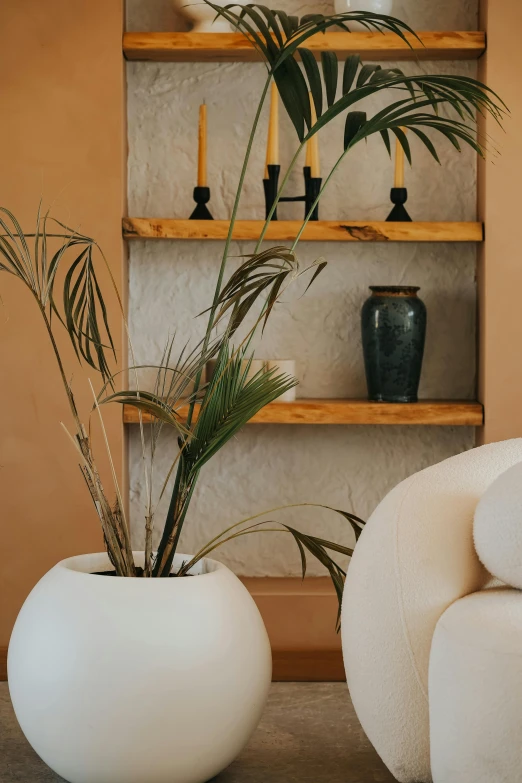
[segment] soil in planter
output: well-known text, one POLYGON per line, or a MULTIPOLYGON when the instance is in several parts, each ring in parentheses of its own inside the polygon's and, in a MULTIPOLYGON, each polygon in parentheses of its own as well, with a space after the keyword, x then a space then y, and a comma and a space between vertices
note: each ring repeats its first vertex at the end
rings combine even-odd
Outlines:
MULTIPOLYGON (((92 572, 92 575, 97 575, 113 577, 117 576, 115 569, 110 571, 96 572, 92 572)), ((143 568, 137 566, 135 570, 136 572, 136 577, 127 577, 130 578, 136 578, 143 577, 143 568)), ((175 577, 178 575, 170 572, 169 577, 175 577)), ((193 576, 193 574, 187 574, 184 576, 193 576)))

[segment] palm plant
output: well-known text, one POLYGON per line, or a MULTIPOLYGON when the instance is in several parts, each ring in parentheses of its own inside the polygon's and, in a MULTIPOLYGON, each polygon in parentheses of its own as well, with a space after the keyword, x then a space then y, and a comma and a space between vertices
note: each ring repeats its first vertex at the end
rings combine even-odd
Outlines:
MULTIPOLYGON (((438 162, 434 136, 448 140, 460 152, 462 142, 484 157, 485 145, 476 135, 476 115, 488 113, 501 122, 506 106, 487 86, 467 77, 444 75, 406 76, 400 69, 361 64, 358 54, 350 56, 344 63, 341 80, 336 54, 324 52, 319 63, 305 45, 308 37, 357 20, 371 30, 392 32, 407 42, 414 32, 399 19, 366 12, 305 16, 301 20, 260 5, 218 7, 204 0, 252 42, 266 63, 267 76, 249 137, 212 303, 205 314, 207 322, 204 338, 193 348, 186 347, 174 359, 174 341, 169 341, 156 372, 154 391, 139 390, 138 366, 133 361, 135 388, 116 391, 117 374, 109 370, 109 353, 113 350, 106 310, 95 272, 95 241, 60 224, 54 235, 61 243, 52 258, 48 260, 48 217, 38 214, 35 233, 26 236, 12 215, 3 209, 0 251, 4 260, 0 268, 15 275, 29 288, 39 307, 53 347, 76 426, 72 439, 80 459, 80 465, 101 521, 109 556, 119 576, 165 577, 171 575, 173 561, 201 470, 257 412, 296 384, 296 379, 273 371, 249 374, 253 340, 267 323, 274 308, 295 280, 306 274, 311 285, 327 264, 321 260, 301 270, 296 252, 298 241, 321 195, 347 153, 360 142, 378 133, 390 154, 390 137, 394 134, 411 164, 412 151, 404 130, 408 128, 438 162), (90 439, 80 419, 54 337, 55 326, 66 328, 78 358, 101 373, 103 385, 93 404, 101 417, 100 406, 112 402, 129 404, 138 409, 147 495, 144 567, 138 569, 134 563, 124 505, 116 482, 116 504, 111 504, 105 496, 94 460, 90 439), (226 279, 232 233, 263 104, 273 79, 297 135, 297 147, 253 253, 226 279), (267 228, 302 148, 314 134, 340 114, 345 114, 344 134, 339 144, 339 155, 291 246, 260 250, 267 228), (158 441, 165 425, 174 428, 179 446, 161 488, 160 499, 167 491, 171 477, 174 481, 169 506, 157 551, 153 548, 155 506, 152 495, 152 470, 158 441), (383 91, 393 96, 386 108, 369 117, 360 105, 364 100, 383 91), (55 299, 55 283, 58 267, 67 265, 61 307, 55 299), (218 361, 211 382, 203 384, 203 368, 211 357, 218 361), (152 416, 148 447, 145 436, 144 411, 152 416), (188 416, 183 420, 178 409, 188 403, 188 416), (33 250, 29 248, 28 237, 34 237, 33 250)), ((298 548, 305 576, 307 555, 317 558, 328 570, 340 599, 345 573, 332 554, 352 555, 349 547, 298 531, 277 521, 257 521, 278 508, 235 523, 206 544, 173 575, 184 576, 201 559, 226 542, 259 532, 282 532, 292 535, 298 548)), ((330 509, 346 518, 358 538, 364 522, 350 512, 330 509)))

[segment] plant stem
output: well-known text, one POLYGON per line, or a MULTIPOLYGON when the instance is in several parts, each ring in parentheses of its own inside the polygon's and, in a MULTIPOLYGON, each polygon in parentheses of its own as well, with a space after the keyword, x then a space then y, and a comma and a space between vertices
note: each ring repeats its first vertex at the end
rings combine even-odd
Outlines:
POLYGON ((75 421, 76 427, 78 432, 82 432, 82 426, 71 389, 67 380, 64 369, 56 342, 49 322, 45 310, 37 296, 35 294, 35 298, 39 308, 46 327, 47 331, 59 369, 59 370, 73 416, 75 421))
MULTIPOLYGON (((241 196, 255 136, 264 103, 272 77, 270 73, 264 87, 258 106, 249 138, 234 202, 222 259, 219 271, 212 305, 210 311, 205 337, 203 342, 202 353, 206 352, 214 324, 214 319, 218 304, 229 251, 241 196)), ((187 422, 189 428, 192 422, 195 400, 190 405, 187 422)), ((201 381, 202 369, 195 378, 195 393, 199 390, 201 381)))
POLYGON ((336 162, 323 183, 316 198, 310 208, 301 227, 298 232, 290 250, 294 251, 307 225, 310 220, 311 216, 331 178, 337 169, 351 147, 347 147, 343 152, 336 162))
POLYGON ((90 445, 79 416, 71 389, 66 377, 63 365, 53 332, 45 311, 38 297, 34 294, 47 330, 76 426, 77 433, 76 440, 86 462, 87 468, 82 468, 82 473, 86 481, 101 522, 107 544, 118 575, 125 576, 134 576, 134 561, 128 559, 128 551, 121 540, 108 502, 105 497, 99 477, 93 461, 90 445))
POLYGON ((304 146, 304 142, 301 143, 293 157, 286 172, 276 195, 274 202, 265 220, 262 230, 255 247, 254 253, 258 252, 274 213, 277 207, 285 187, 289 179, 291 173, 298 159, 300 153, 304 146))
POLYGON ((165 547, 164 547, 161 559, 158 551, 158 557, 155 569, 155 576, 164 577, 169 576, 184 522, 192 497, 199 474, 199 471, 190 481, 189 487, 183 500, 181 507, 174 515, 175 523, 165 547))
MULTIPOLYGON (((172 529, 174 529, 176 522, 176 511, 178 503, 179 493, 182 475, 184 471, 183 456, 179 461, 172 493, 166 518, 168 522, 171 518, 173 521, 172 529)), ((159 576, 163 567, 165 551, 169 543, 169 538, 165 535, 165 528, 158 548, 156 562, 153 571, 153 576, 159 576)), ((185 448, 184 445, 180 447, 185 448)))
POLYGON ((176 527, 171 553, 166 561, 162 575, 167 577, 170 572, 179 541, 185 519, 199 475, 199 470, 191 482, 189 491, 186 498, 176 527))

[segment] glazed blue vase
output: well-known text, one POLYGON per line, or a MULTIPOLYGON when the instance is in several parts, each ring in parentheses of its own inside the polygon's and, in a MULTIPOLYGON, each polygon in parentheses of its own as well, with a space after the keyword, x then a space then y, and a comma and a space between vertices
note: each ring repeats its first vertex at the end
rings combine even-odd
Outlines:
POLYGON ((417 402, 424 350, 427 318, 425 304, 417 297, 418 287, 388 286, 370 286, 372 294, 364 304, 362 310, 362 340, 369 401, 404 403, 417 402))

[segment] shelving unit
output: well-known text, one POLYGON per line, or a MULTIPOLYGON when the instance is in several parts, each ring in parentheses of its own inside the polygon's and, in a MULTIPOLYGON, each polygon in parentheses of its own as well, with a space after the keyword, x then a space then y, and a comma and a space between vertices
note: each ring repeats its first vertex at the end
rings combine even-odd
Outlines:
MULTIPOLYGON (((400 223, 366 221, 318 221, 308 223, 301 239, 308 241, 345 241, 388 242, 482 242, 484 233, 482 224, 477 222, 424 222, 400 223)), ((225 240, 228 232, 230 221, 216 220, 182 220, 162 218, 123 218, 123 236, 128 239, 225 240)), ((266 234, 266 240, 292 241, 301 227, 301 221, 277 221, 271 223, 266 234)), ((257 240, 264 225, 263 221, 236 221, 233 236, 236 240, 257 240)))
MULTIPOLYGON (((359 399, 300 399, 292 403, 272 403, 259 412, 249 423, 257 424, 390 425, 481 426, 484 420, 483 406, 477 401, 460 401, 424 400, 414 404, 397 404, 375 403, 359 399)), ((322 51, 333 51, 341 59, 358 52, 363 60, 477 60, 486 50, 485 32, 468 32, 419 32, 420 42, 411 36, 408 45, 392 33, 349 32, 329 32, 309 38, 305 46, 319 56, 322 51)), ((239 33, 136 33, 123 34, 123 51, 127 60, 170 62, 254 62, 260 59, 253 45, 239 33)), ((316 221, 308 224, 302 236, 302 241, 381 242, 482 242, 484 238, 484 225, 478 222, 428 222, 392 223, 381 221, 316 221)), ((193 221, 184 219, 125 217, 122 224, 123 235, 127 240, 142 239, 185 240, 225 240, 230 221, 193 221)), ((270 241, 292 241, 301 227, 301 221, 278 221, 270 224, 265 238, 270 241)), ((263 220, 241 220, 236 222, 233 235, 234 240, 257 241, 263 226, 263 220)), ((137 409, 124 405, 123 419, 126 424, 136 424, 139 420, 137 409)), ((149 415, 143 415, 143 421, 151 421, 149 415)), ((186 415, 186 410, 180 409, 180 416, 186 415)))
MULTIPOLYGON (((483 409, 480 403, 473 401, 462 401, 422 400, 417 403, 405 404, 378 403, 360 399, 300 399, 289 403, 279 402, 271 403, 261 410, 249 423, 254 424, 295 424, 308 425, 314 424, 331 425, 422 425, 445 426, 481 426, 483 422, 483 409)), ((137 424, 140 417, 136 408, 125 405, 124 410, 124 422, 128 424, 137 424)), ((151 422, 151 417, 147 414, 143 414, 143 422, 151 422)), ((179 412, 181 417, 185 417, 188 409, 182 408, 179 412)))
MULTIPOLYGON (((324 51, 333 51, 342 59, 357 52, 363 60, 403 60, 408 59, 431 60, 456 60, 477 59, 484 53, 486 46, 485 32, 453 32, 418 32, 421 43, 412 36, 408 36, 411 47, 393 33, 365 32, 328 32, 316 35, 307 40, 305 46, 318 55, 324 51)), ((260 59, 253 45, 240 33, 186 33, 133 32, 123 34, 123 53, 128 60, 147 60, 169 62, 252 62, 260 59)))

